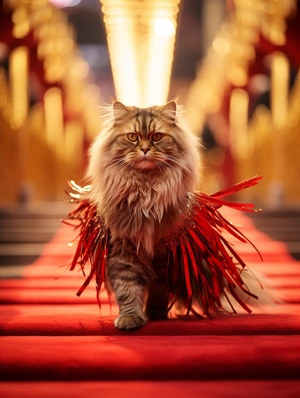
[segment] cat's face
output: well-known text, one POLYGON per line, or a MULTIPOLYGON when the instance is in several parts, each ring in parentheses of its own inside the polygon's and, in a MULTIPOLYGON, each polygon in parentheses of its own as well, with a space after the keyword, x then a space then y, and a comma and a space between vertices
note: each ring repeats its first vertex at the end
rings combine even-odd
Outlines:
POLYGON ((113 138, 110 142, 110 147, 111 155, 118 165, 141 170, 154 170, 163 171, 167 167, 174 167, 178 162, 181 154, 184 149, 184 145, 183 138, 175 126, 176 108, 175 102, 171 102, 163 107, 159 107, 155 106, 148 108, 125 107, 122 103, 116 102, 113 107, 115 123, 112 133, 113 138))
POLYGON ((161 220, 164 210, 170 206, 175 207, 186 203, 186 193, 194 190, 198 185, 200 161, 199 151, 200 149, 199 138, 191 132, 185 123, 180 107, 176 107, 176 102, 172 101, 164 106, 153 106, 148 108, 128 107, 116 101, 103 116, 101 130, 90 150, 90 160, 87 175, 88 180, 93 188, 91 192, 92 200, 96 201, 106 215, 124 200, 131 206, 137 206, 136 214, 151 212, 154 207, 157 219, 161 220))

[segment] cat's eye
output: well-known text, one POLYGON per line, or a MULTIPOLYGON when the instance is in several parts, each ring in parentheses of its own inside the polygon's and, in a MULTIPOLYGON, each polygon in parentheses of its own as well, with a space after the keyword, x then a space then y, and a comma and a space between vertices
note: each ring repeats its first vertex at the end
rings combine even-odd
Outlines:
POLYGON ((128 132, 127 137, 130 142, 135 142, 139 139, 138 138, 137 134, 133 133, 129 133, 128 132))
POLYGON ((151 139, 152 137, 152 141, 157 142, 161 140, 163 136, 163 134, 159 132, 152 134, 151 139))

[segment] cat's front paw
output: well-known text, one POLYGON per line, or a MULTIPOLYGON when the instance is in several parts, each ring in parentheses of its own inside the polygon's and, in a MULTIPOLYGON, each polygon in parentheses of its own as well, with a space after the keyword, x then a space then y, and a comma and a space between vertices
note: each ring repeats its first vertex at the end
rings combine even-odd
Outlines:
POLYGON ((146 317, 139 315, 119 315, 119 317, 115 319, 114 324, 116 328, 120 329, 124 329, 128 330, 140 328, 141 326, 145 325, 146 321, 146 317))

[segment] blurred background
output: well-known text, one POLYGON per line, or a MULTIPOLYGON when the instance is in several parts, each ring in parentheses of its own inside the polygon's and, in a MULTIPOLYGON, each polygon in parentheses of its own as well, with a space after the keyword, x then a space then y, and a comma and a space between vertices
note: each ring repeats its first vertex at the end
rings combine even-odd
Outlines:
POLYGON ((87 159, 87 148, 101 129, 99 107, 118 99, 129 105, 146 106, 163 103, 174 98, 184 107, 188 123, 196 134, 202 137, 205 149, 204 154, 203 191, 210 193, 257 174, 262 175, 263 179, 259 186, 240 194, 266 207, 298 207, 300 202, 300 90, 299 69, 300 65, 299 2, 294 0, 57 0, 2 0, 1 5, 0 28, 0 207, 33 204, 59 200, 64 194, 67 180, 72 179, 82 185, 87 159))

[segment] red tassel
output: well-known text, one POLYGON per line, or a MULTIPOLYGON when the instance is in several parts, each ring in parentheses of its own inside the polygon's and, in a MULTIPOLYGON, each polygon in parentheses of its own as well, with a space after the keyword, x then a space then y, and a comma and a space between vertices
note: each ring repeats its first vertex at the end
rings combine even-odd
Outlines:
MULTIPOLYGON (((68 220, 74 220, 80 222, 74 226, 75 230, 79 229, 78 241, 76 251, 69 270, 74 270, 77 264, 81 267, 83 273, 85 276, 85 265, 90 262, 91 270, 84 283, 78 291, 76 296, 80 296, 95 276, 96 278, 97 296, 100 291, 104 280, 108 247, 108 240, 109 232, 104 223, 101 217, 98 213, 96 205, 86 199, 80 200, 76 200, 72 199, 71 202, 80 203, 76 209, 69 213, 68 220)), ((72 189, 79 193, 75 194, 80 196, 82 190, 80 187, 71 185, 72 189)), ((63 220, 64 223, 69 224, 66 220, 63 220)), ((73 197, 71 193, 69 196, 73 197)))
MULTIPOLYGON (((241 242, 251 244, 260 255, 255 246, 233 225, 220 214, 218 209, 224 205, 239 210, 255 212, 254 206, 250 204, 230 202, 220 199, 225 196, 254 185, 262 178, 255 177, 210 196, 197 192, 190 196, 190 206, 191 210, 185 219, 165 238, 166 245, 174 252, 174 246, 180 248, 176 262, 183 263, 185 286, 176 294, 184 299, 188 304, 187 312, 198 313, 190 304, 191 284, 193 283, 192 293, 199 304, 203 309, 206 316, 211 317, 210 314, 221 307, 221 295, 226 298, 234 312, 236 312, 225 290, 225 280, 229 292, 241 307, 248 312, 252 312, 236 292, 236 286, 250 297, 258 298, 245 288, 240 271, 247 266, 230 243, 223 236, 224 231, 241 242), (203 265, 204 260, 208 266, 203 265), (241 270, 236 267, 240 266, 241 270)), ((176 285, 174 279, 172 285, 176 285)))
MULTIPOLYGON (((223 236, 223 232, 244 243, 250 243, 255 249, 259 253, 253 243, 233 225, 220 214, 218 210, 222 205, 239 210, 251 212, 255 211, 253 204, 245 203, 238 203, 222 200, 224 196, 229 195, 257 184, 261 177, 254 177, 209 196, 199 192, 189 194, 189 212, 171 232, 164 239, 168 254, 168 279, 170 295, 170 310, 179 297, 186 305, 186 315, 191 313, 200 318, 204 315, 211 319, 213 313, 221 307, 221 296, 225 296, 234 313, 234 308, 227 293, 228 291, 245 311, 251 312, 246 302, 241 299, 237 293, 236 286, 250 297, 256 297, 246 288, 242 279, 241 271, 247 266, 235 250, 230 242, 223 236), (200 314, 193 305, 194 301, 204 312, 200 314)), ((70 193, 71 202, 78 204, 77 208, 70 213, 64 222, 79 231, 77 246, 70 270, 74 270, 78 263, 84 274, 86 263, 90 263, 91 269, 84 283, 76 294, 80 296, 94 276, 96 280, 97 299, 100 305, 99 294, 105 278, 106 259, 109 253, 109 229, 105 226, 102 218, 99 214, 96 205, 84 197, 89 192, 90 187, 81 188, 71 181, 70 186, 75 193, 70 193), (69 221, 76 221, 75 225, 69 221)))

